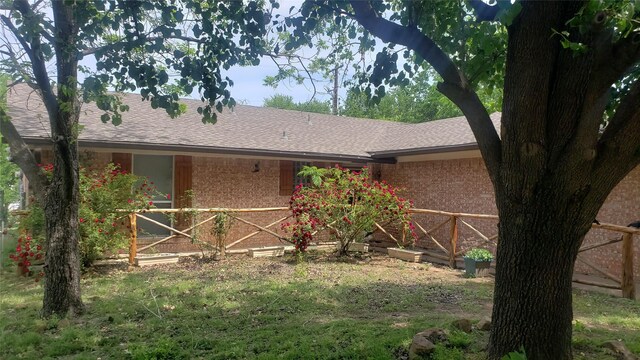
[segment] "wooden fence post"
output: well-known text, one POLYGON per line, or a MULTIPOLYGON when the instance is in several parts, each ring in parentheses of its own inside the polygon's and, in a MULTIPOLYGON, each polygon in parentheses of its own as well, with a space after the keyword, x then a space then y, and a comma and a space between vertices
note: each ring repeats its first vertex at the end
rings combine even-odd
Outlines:
POLYGON ((128 215, 129 219, 130 244, 129 251, 129 266, 133 266, 135 262, 135 258, 137 254, 137 220, 136 213, 131 213, 128 215))
POLYGON ((457 267, 456 262, 456 251, 458 236, 457 216, 451 216, 450 233, 450 244, 449 263, 450 267, 454 269, 457 267))
POLYGON ((622 293, 623 297, 631 299, 635 299, 635 290, 634 275, 633 258, 634 254, 633 245, 633 233, 623 233, 622 240, 622 281, 621 285, 622 293))

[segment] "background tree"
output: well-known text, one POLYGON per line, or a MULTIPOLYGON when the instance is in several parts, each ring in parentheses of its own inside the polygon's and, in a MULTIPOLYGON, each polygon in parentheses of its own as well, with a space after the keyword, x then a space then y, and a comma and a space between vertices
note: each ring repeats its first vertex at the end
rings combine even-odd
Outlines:
MULTIPOLYGON (((7 224, 8 218, 9 205, 16 202, 20 199, 18 176, 19 169, 15 164, 10 161, 10 156, 8 147, 3 141, 1 133, 0 136, 0 220, 7 224)), ((0 108, 6 108, 6 85, 8 78, 0 76, 0 108)))
POLYGON ((0 134, 0 220, 7 224, 9 209, 9 205, 17 202, 20 198, 18 178, 19 168, 9 160, 9 150, 6 144, 2 144, 2 137, 0 134))
POLYGON ((332 114, 331 106, 328 101, 322 101, 315 99, 305 102, 294 102, 292 96, 276 94, 264 100, 263 106, 268 107, 282 109, 293 110, 316 113, 328 114, 332 114))
MULTIPOLYGON (((459 116, 463 113, 458 107, 436 89, 437 77, 432 70, 421 71, 412 78, 409 84, 393 88, 377 101, 373 100, 358 88, 353 88, 348 91, 347 96, 342 106, 341 115, 374 119, 384 119, 402 122, 415 123, 459 116)), ((491 89, 491 93, 485 88, 480 88, 479 93, 483 102, 490 113, 500 111, 502 103, 501 89, 491 89)))
POLYGON ((290 16, 282 19, 280 14, 274 15, 275 25, 280 20, 297 27, 293 32, 282 31, 272 28, 269 34, 268 45, 274 55, 280 56, 270 56, 279 69, 275 75, 265 77, 264 84, 268 86, 277 87, 279 83, 288 81, 299 85, 304 84, 309 84, 313 92, 311 101, 318 94, 330 94, 330 112, 335 115, 339 114, 340 108, 340 90, 347 84, 351 82, 353 75, 359 68, 366 66, 367 58, 371 53, 368 49, 375 45, 375 41, 366 33, 356 33, 357 24, 356 20, 347 20, 343 23, 320 22, 316 23, 308 22, 303 24, 301 18, 295 16, 301 15, 300 8, 294 6, 289 9, 290 16), (312 47, 302 50, 295 45, 301 35, 310 43, 314 43, 312 47))
POLYGON ((116 93, 107 93, 108 86, 120 92, 140 90, 141 98, 155 108, 164 108, 173 118, 185 110, 177 98, 180 93, 198 93, 204 104, 197 109, 205 122, 215 122, 215 111, 235 104, 227 87, 233 83, 220 72, 235 64, 257 64, 263 43, 266 17, 260 1, 237 2, 184 0, 180 1, 51 1, 5 0, 0 2, 0 21, 3 27, 0 48, 0 70, 11 75, 13 85, 23 81, 41 97, 48 115, 53 153, 53 171, 50 177, 45 176, 4 109, 0 109, 0 130, 10 146, 12 159, 20 166, 29 179, 37 200, 44 209, 47 233, 43 306, 43 315, 79 313, 83 310, 80 288, 80 265, 78 253, 78 221, 79 177, 77 141, 81 102, 95 101, 99 109, 103 110, 102 121, 118 125, 127 107, 121 104, 116 93), (78 63, 84 57, 94 57, 96 61, 95 71, 78 63), (170 75, 176 74, 176 81, 170 81, 170 75))
MULTIPOLYGON (((500 220, 492 326, 488 356, 494 360, 524 345, 529 359, 571 359, 572 275, 579 248, 601 206, 614 187, 640 163, 640 79, 635 71, 640 60, 640 14, 632 1, 613 1, 497 2, 496 7, 477 0, 467 2, 367 1, 354 0, 345 2, 307 1, 302 6, 298 29, 307 29, 324 20, 345 24, 353 18, 368 32, 389 45, 378 53, 375 63, 365 71, 368 84, 364 92, 374 98, 383 98, 387 87, 401 84, 427 62, 442 78, 437 89, 460 108, 474 134, 493 185, 500 220), (500 135, 494 128, 486 108, 477 93, 480 83, 487 88, 503 88, 503 99, 500 135), (401 54, 407 62, 399 70, 397 45, 409 49, 401 54)), ((304 31, 293 31, 295 47, 309 44, 304 31)), ((285 32, 288 24, 284 23, 279 29, 285 32)))

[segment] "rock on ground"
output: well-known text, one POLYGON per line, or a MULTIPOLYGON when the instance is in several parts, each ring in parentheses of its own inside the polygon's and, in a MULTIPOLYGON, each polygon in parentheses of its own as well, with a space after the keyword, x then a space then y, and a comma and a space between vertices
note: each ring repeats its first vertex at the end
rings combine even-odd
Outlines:
POLYGON ((464 332, 469 333, 472 331, 472 324, 470 320, 468 319, 462 318, 464 319, 459 319, 454 321, 452 324, 454 327, 464 332))
POLYGON ((638 357, 633 354, 621 341, 613 340, 604 342, 603 347, 607 348, 613 351, 617 355, 620 360, 638 360, 638 357))
POLYGON ((412 343, 409 349, 409 360, 424 358, 427 354, 428 355, 434 352, 435 348, 435 343, 439 342, 443 342, 447 340, 447 334, 445 330, 437 328, 431 328, 423 331, 417 334, 413 338, 412 343))
POLYGON ((486 318, 479 321, 476 326, 477 329, 483 331, 489 331, 491 328, 491 319, 486 318))

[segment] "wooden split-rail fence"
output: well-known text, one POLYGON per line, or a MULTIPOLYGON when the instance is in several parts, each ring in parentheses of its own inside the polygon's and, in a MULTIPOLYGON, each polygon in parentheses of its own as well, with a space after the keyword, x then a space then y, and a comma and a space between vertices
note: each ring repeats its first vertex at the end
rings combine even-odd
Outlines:
MULTIPOLYGON (((289 211, 288 207, 272 207, 270 208, 241 208, 237 209, 223 208, 175 209, 151 209, 129 214, 130 234, 129 262, 133 265, 137 253, 151 248, 167 241, 181 236, 197 242, 193 234, 197 228, 211 222, 223 213, 238 222, 253 228, 251 232, 229 242, 224 246, 226 250, 260 234, 267 234, 281 241, 287 241, 287 238, 272 229, 288 219, 290 215, 282 216, 283 212, 289 211), (182 230, 177 229, 150 218, 147 214, 153 213, 176 214, 207 214, 206 218, 182 230), (149 222, 170 231, 170 235, 138 249, 137 242, 137 226, 138 220, 149 222), (244 215, 256 213, 281 213, 276 219, 264 225, 246 219, 244 215)), ((576 278, 574 281, 588 285, 620 290, 625 298, 635 298, 634 267, 634 235, 640 234, 640 229, 604 223, 591 225, 593 229, 602 229, 618 234, 613 238, 599 243, 583 245, 579 252, 578 261, 594 270, 605 278, 611 280, 613 284, 609 284, 576 278), (586 252, 621 242, 622 266, 620 277, 613 274, 579 255, 586 252)), ((459 235, 462 228, 468 229, 483 243, 490 248, 497 246, 498 234, 487 236, 472 224, 471 219, 497 221, 498 215, 458 213, 425 209, 411 209, 410 213, 417 215, 426 215, 441 218, 428 228, 416 221, 416 215, 413 220, 420 241, 432 244, 437 251, 427 253, 432 257, 448 263, 454 269, 457 261, 467 249, 461 249, 459 235), (436 238, 437 234, 442 238, 436 238)), ((385 229, 386 224, 375 224, 378 231, 396 243, 403 243, 405 234, 394 235, 394 231, 385 229)))

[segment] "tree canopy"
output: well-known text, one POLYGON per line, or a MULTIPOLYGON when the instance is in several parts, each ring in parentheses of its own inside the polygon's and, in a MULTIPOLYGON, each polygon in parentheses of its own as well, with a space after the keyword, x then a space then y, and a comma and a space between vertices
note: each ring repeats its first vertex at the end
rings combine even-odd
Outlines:
MULTIPOLYGON (((457 106, 437 90, 435 78, 431 71, 422 71, 411 79, 410 84, 397 86, 385 93, 384 97, 374 101, 356 87, 349 90, 342 106, 341 115, 364 118, 392 120, 402 122, 414 123, 461 116, 462 112, 457 106)), ((489 94, 487 90, 480 88, 482 100, 489 112, 501 111, 501 89, 495 89, 489 94)))
POLYGON ((499 1, 492 4, 479 0, 459 1, 325 1, 305 1, 298 13, 277 28, 293 34, 288 40, 289 49, 313 44, 312 32, 323 22, 354 27, 348 33, 351 39, 361 36, 371 39, 366 50, 377 51, 374 63, 359 69, 360 91, 376 104, 394 87, 406 85, 421 71, 431 68, 439 75, 437 89, 460 109, 474 134, 493 186, 500 220, 492 327, 489 346, 489 358, 497 359, 524 346, 529 359, 571 359, 571 278, 580 246, 602 204, 615 186, 640 163, 640 12, 635 1, 499 1), (502 119, 497 132, 480 95, 484 89, 491 93, 496 89, 502 89, 502 119), (379 50, 374 39, 386 44, 379 50))
POLYGON ((102 112, 101 120, 118 126, 122 121, 122 113, 129 109, 118 98, 117 91, 139 91, 142 100, 149 101, 151 107, 165 109, 173 118, 185 110, 179 101, 179 94, 198 94, 203 103, 197 110, 205 122, 215 122, 215 111, 235 104, 228 88, 234 83, 222 73, 234 65, 256 65, 263 53, 266 24, 270 18, 263 1, 198 1, 192 0, 170 1, 50 1, 7 0, 0 2, 0 23, 3 29, 0 47, 0 71, 10 75, 10 87, 18 83, 26 83, 41 98, 48 114, 53 154, 53 173, 46 177, 4 110, 0 108, 0 131, 10 146, 12 158, 24 170, 45 213, 47 235, 45 264, 48 270, 44 283, 43 315, 48 316, 54 314, 81 313, 83 309, 80 293, 80 276, 78 250, 78 206, 79 192, 77 135, 82 130, 78 123, 82 102, 94 101, 102 112), (95 68, 80 61, 88 57, 95 58, 95 68))
POLYGON ((322 101, 315 99, 305 102, 295 102, 292 96, 279 94, 274 94, 274 95, 264 100, 263 106, 268 107, 282 109, 293 110, 316 113, 329 114, 331 113, 331 107, 329 101, 322 101))

